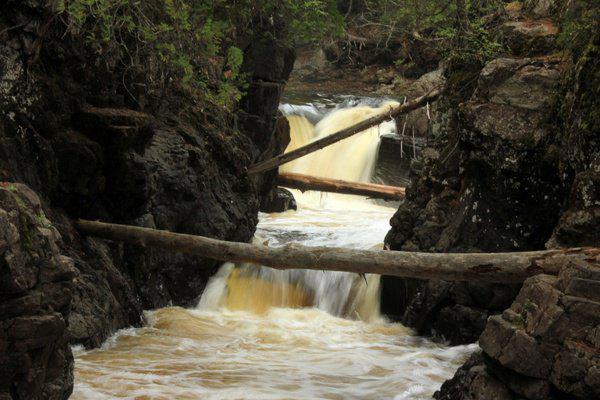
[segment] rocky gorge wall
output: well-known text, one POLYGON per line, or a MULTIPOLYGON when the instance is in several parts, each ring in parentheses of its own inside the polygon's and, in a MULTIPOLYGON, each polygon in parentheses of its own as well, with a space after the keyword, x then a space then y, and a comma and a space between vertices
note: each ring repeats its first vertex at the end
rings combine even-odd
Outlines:
MULTIPOLYGON (((599 126, 596 112, 599 73, 597 32, 586 39, 583 47, 566 53, 558 40, 561 2, 512 2, 505 7, 498 35, 508 52, 477 70, 457 70, 446 64, 440 69, 448 90, 433 106, 430 144, 411 166, 411 182, 406 199, 391 221, 392 228, 386 238, 386 246, 393 250, 444 252, 512 251, 573 246, 598 246, 600 199, 598 195, 599 126)), ((438 336, 456 344, 479 341, 482 352, 474 355, 436 395, 436 399, 510 399, 597 398, 599 363, 596 332, 600 319, 596 290, 600 259, 595 257, 580 265, 566 265, 559 277, 540 276, 527 280, 523 286, 412 280, 383 277, 382 309, 422 334, 438 336)), ((582 4, 569 3, 572 8, 582 4)))
POLYGON ((248 241, 254 234, 260 202, 270 187, 269 176, 259 181, 245 175, 247 165, 284 149, 289 139, 289 127, 277 114, 278 99, 293 63, 294 53, 274 35, 265 40, 261 32, 282 32, 276 21, 257 30, 259 36, 242 38, 240 45, 246 55, 243 67, 250 87, 233 115, 214 109, 192 116, 174 113, 185 98, 170 97, 160 113, 139 101, 150 95, 141 89, 135 102, 119 83, 123 77, 117 67, 104 65, 77 40, 66 39, 54 15, 54 2, 34 1, 8 1, 0 17, 0 214, 3 219, 0 240, 0 370, 0 398, 27 399, 56 399, 68 397, 72 388, 72 358, 69 344, 98 345, 118 328, 141 324, 141 310, 173 304, 186 305, 194 303, 219 263, 209 260, 83 237, 72 226, 72 218, 96 219, 195 234, 236 241, 248 241))

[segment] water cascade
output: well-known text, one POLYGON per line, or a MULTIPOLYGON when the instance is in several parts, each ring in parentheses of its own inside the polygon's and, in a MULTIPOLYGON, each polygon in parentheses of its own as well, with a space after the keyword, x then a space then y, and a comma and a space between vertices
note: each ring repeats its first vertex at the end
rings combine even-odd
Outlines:
MULTIPOLYGON (((235 265, 226 262, 208 284, 196 308, 168 307, 146 313, 146 327, 121 330, 108 340, 102 348, 93 350, 75 349, 76 362, 74 399, 150 398, 155 399, 247 399, 362 398, 427 399, 473 350, 474 346, 447 347, 416 336, 404 326, 386 321, 379 313, 379 275, 360 276, 343 272, 294 270, 280 271, 253 265, 235 265)), ((381 248, 394 208, 355 196, 293 191, 300 206, 297 211, 261 215, 255 240, 273 246, 295 243, 311 246, 337 246, 353 248, 381 248)), ((284 166, 285 171, 364 182, 370 180, 380 135, 394 130, 393 123, 386 123, 284 166)), ((292 130, 290 150, 349 125, 378 111, 376 104, 345 104, 336 108, 297 107, 285 106, 292 130)))
MULTIPOLYGON (((285 307, 289 308, 316 307, 333 315, 370 321, 379 318, 379 276, 369 275, 361 277, 356 274, 331 271, 313 271, 303 270, 281 271, 250 265, 234 267, 227 263, 211 282, 200 303, 200 308, 224 306, 231 309, 265 312, 271 307, 285 307)), ((362 182, 369 182, 375 165, 380 135, 394 130, 396 125, 390 121, 282 166, 280 170, 316 176, 362 182)), ((314 125, 304 115, 289 115, 291 141, 286 151, 290 151, 382 112, 393 103, 387 102, 378 107, 364 105, 333 110, 314 125)), ((392 208, 380 206, 368 200, 354 196, 315 192, 302 193, 294 189, 294 194, 301 208, 300 213, 323 211, 351 212, 359 209, 364 212, 378 214, 389 214, 392 208)), ((259 227, 257 240, 270 239, 270 233, 268 221, 263 221, 259 227)), ((296 226, 304 223, 297 219, 297 211, 277 216, 278 220, 292 218, 289 225, 296 226)), ((360 247, 380 248, 382 243, 362 241, 360 247)), ((340 221, 319 221, 327 230, 340 221)), ((299 238, 303 245, 319 244, 313 237, 307 241, 299 238)), ((290 236, 291 241, 298 243, 298 237, 290 236)), ((319 113, 305 108, 312 116, 319 113)), ((338 244, 345 239, 340 236, 338 244)), ((350 222, 355 231, 357 226, 350 222)), ((279 244, 287 242, 284 238, 279 244)))

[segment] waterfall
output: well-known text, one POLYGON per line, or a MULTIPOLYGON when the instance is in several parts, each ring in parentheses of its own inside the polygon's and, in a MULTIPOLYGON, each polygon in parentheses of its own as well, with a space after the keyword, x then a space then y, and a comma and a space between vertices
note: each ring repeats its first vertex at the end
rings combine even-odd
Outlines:
MULTIPOLYGON (((379 275, 360 276, 356 274, 332 271, 296 270, 281 271, 249 264, 237 265, 226 263, 210 281, 201 299, 198 307, 202 309, 213 309, 225 307, 231 310, 245 310, 260 314, 268 311, 271 307, 294 308, 315 307, 336 316, 371 321, 379 318, 379 275)), ((281 244, 291 241, 306 245, 321 245, 330 233, 326 229, 339 229, 339 217, 329 225, 326 216, 328 212, 349 213, 360 211, 364 228, 350 218, 349 226, 335 239, 345 241, 354 235, 352 223, 357 231, 369 229, 369 213, 385 212, 389 214, 390 209, 363 198, 355 196, 292 190, 300 208, 295 214, 291 211, 272 218, 262 215, 255 241, 262 242, 266 238, 281 244), (313 221, 315 236, 301 237, 283 234, 290 231, 289 226, 281 227, 282 217, 288 225, 298 224, 310 231, 305 225, 312 223, 309 215, 302 210, 319 210, 318 222, 313 221)), ((352 181, 369 182, 375 166, 380 134, 394 132, 395 124, 391 121, 372 128, 280 167, 283 171, 352 181)), ((287 116, 290 126, 291 141, 286 151, 290 151, 382 112, 392 103, 388 102, 376 107, 365 104, 336 108, 325 114, 306 106, 302 108, 284 107, 287 112, 302 111, 287 116), (316 124, 311 123, 305 115, 309 115, 316 124)), ((381 248, 379 242, 372 242, 369 247, 381 248)), ((366 246, 364 239, 359 246, 366 246)))
MULTIPOLYGON (((75 348, 75 399, 152 398, 198 399, 353 398, 426 399, 450 377, 478 345, 449 348, 417 336, 401 324, 389 322, 379 316, 379 276, 315 270, 279 270, 247 264, 225 263, 210 280, 196 308, 167 307, 145 312, 145 327, 121 329, 99 349, 75 348)), ((275 247, 293 243, 309 246, 336 246, 350 248, 380 248, 395 208, 381 206, 373 201, 356 196, 294 192, 299 204, 298 210, 260 215, 254 242, 275 247)), ((367 181, 375 159, 379 134, 393 129, 392 124, 385 124, 312 155, 284 167, 299 173, 367 181)), ((285 108, 292 130, 290 150, 376 112, 377 104, 347 102, 335 108, 307 105, 285 108)))

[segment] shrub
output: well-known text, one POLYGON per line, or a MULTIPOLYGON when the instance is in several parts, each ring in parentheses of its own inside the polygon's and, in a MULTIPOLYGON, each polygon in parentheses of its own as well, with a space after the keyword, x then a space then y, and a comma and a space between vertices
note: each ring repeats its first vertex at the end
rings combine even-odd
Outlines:
POLYGON ((266 35, 275 40, 287 40, 286 44, 292 43, 294 39, 305 40, 318 40, 326 34, 334 34, 341 25, 336 13, 334 0, 143 0, 58 0, 56 11, 64 25, 67 34, 75 38, 84 38, 89 51, 112 68, 120 68, 123 72, 123 82, 132 99, 136 100, 135 87, 143 85, 150 96, 156 99, 159 109, 163 98, 174 91, 181 93, 189 100, 189 106, 194 110, 202 109, 208 105, 231 108, 240 97, 244 88, 245 78, 240 72, 243 61, 243 52, 239 45, 253 35, 266 35), (274 19, 285 21, 289 26, 278 26, 271 31, 264 29, 265 25, 272 24, 274 19), (140 75, 144 81, 139 83, 140 75))

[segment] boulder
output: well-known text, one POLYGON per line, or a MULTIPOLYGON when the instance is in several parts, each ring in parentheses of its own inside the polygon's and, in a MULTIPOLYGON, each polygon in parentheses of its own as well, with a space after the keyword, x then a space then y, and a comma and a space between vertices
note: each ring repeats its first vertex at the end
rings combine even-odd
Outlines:
POLYGON ((526 19, 515 20, 504 22, 500 27, 500 40, 507 48, 511 50, 512 54, 524 56, 533 56, 551 53, 557 49, 558 27, 549 19, 534 20, 526 18, 526 19))
POLYGON ((45 215, 39 197, 26 185, 16 183, 0 182, 0 398, 25 399, 65 399, 71 394, 73 386, 73 358, 68 340, 67 327, 74 285, 73 280, 79 275, 72 260, 60 253, 61 236, 45 215))
MULTIPOLYGON (((436 88, 443 87, 446 81, 443 67, 423 75, 409 85, 406 90, 399 93, 401 98, 406 97, 407 101, 411 100, 426 94, 436 88)), ((415 137, 425 137, 429 135, 430 119, 436 104, 434 101, 429 108, 429 113, 427 107, 418 109, 409 113, 398 122, 402 128, 406 122, 405 136, 412 136, 414 130, 415 137)), ((400 134, 402 129, 400 127, 400 134)))
POLYGON ((260 210, 267 213, 282 212, 289 210, 297 210, 297 205, 295 199, 292 193, 287 189, 278 187, 270 192, 269 194, 261 199, 260 210))
POLYGON ((600 397, 600 342, 598 334, 600 325, 600 305, 597 294, 600 290, 600 255, 594 259, 565 265, 558 276, 539 275, 526 280, 514 303, 500 315, 494 316, 489 319, 478 342, 484 353, 473 356, 435 395, 436 399, 489 398, 488 386, 495 385, 497 393, 504 393, 502 398, 539 400, 559 398, 590 399, 600 397), (469 393, 470 397, 460 397, 459 393, 469 393))

